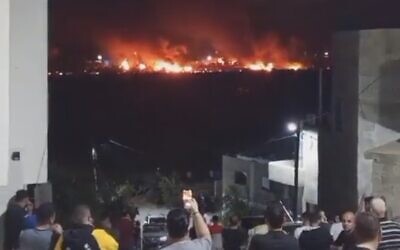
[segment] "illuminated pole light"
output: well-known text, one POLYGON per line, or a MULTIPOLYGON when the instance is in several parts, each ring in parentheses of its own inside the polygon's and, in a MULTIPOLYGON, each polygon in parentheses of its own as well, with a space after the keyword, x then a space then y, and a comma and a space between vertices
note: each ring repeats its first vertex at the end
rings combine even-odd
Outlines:
POLYGON ((210 55, 207 56, 207 61, 212 61, 213 57, 210 55))
POLYGON ((297 124, 293 122, 291 122, 287 124, 287 130, 290 132, 296 132, 298 128, 297 124))
POLYGON ((97 54, 97 60, 102 61, 103 60, 103 56, 99 54, 98 56, 97 54))

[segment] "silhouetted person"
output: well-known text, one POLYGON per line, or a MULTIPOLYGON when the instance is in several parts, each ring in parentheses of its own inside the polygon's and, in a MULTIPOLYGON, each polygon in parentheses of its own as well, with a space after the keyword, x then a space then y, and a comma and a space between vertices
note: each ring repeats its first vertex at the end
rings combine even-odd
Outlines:
POLYGON ((22 230, 24 229, 25 221, 26 209, 25 211, 26 206, 30 203, 29 198, 28 192, 25 190, 17 190, 15 197, 15 202, 11 203, 8 208, 5 214, 4 231, 5 229, 4 238, 4 250, 13 250, 18 248, 19 244, 19 236, 22 230))
POLYGON ((212 249, 215 250, 222 250, 223 248, 223 244, 222 235, 223 229, 224 229, 219 220, 219 217, 215 215, 212 218, 212 225, 209 226, 210 234, 211 232, 212 242, 212 249))
POLYGON ((371 212, 379 218, 381 227, 382 234, 382 238, 379 245, 379 250, 389 250, 400 249, 400 224, 396 222, 387 219, 386 214, 387 210, 385 201, 381 198, 372 198, 371 205, 371 212))
POLYGON ((304 212, 302 215, 302 226, 295 229, 294 233, 294 237, 297 239, 299 239, 300 236, 303 231, 311 229, 310 228, 310 223, 309 216, 307 212, 304 212))
POLYGON ((297 240, 292 236, 283 231, 283 226, 285 213, 280 203, 275 203, 267 207, 265 216, 269 229, 268 233, 264 235, 254 235, 250 243, 249 250, 298 250, 299 248, 297 240))
POLYGON ((187 249, 194 250, 211 250, 211 236, 208 227, 198 209, 198 205, 195 199, 191 199, 188 203, 190 203, 190 207, 188 211, 182 208, 174 209, 169 212, 167 216, 168 244, 165 248, 161 249, 168 250, 183 250, 187 249), (190 240, 188 235, 189 233, 189 227, 190 217, 192 217, 193 222, 196 232, 197 238, 193 240, 190 240))
POLYGON ((119 238, 119 249, 122 250, 131 250, 134 248, 135 244, 135 232, 134 221, 132 218, 132 213, 131 213, 129 208, 125 208, 122 213, 122 216, 118 224, 119 238))
POLYGON ((310 229, 306 231, 303 231, 299 239, 300 248, 303 250, 329 250, 331 245, 333 241, 332 237, 329 231, 325 228, 320 226, 321 221, 320 212, 310 212, 309 218, 310 220, 310 229))
POLYGON ((62 231, 61 226, 57 224, 53 226, 55 219, 55 211, 53 205, 50 203, 45 203, 40 205, 36 212, 37 220, 37 224, 35 228, 31 229, 27 229, 22 231, 20 237, 20 243, 19 250, 45 250, 49 249, 52 238, 54 232, 61 235, 62 231))
POLYGON ((93 220, 90 208, 85 205, 78 205, 74 210, 72 218, 73 225, 69 229, 64 231, 62 235, 59 238, 55 247, 55 250, 79 250, 83 249, 88 250, 118 250, 118 244, 114 238, 103 229, 95 229, 93 225, 93 220))
POLYGON ((377 250, 378 248, 380 237, 380 223, 377 217, 370 213, 361 212, 357 215, 355 219, 355 223, 354 234, 356 239, 357 245, 351 250, 377 250))
POLYGON ((229 227, 225 228, 224 229, 222 233, 223 242, 223 246, 224 250, 239 250, 240 248, 245 242, 247 236, 240 226, 240 218, 235 215, 230 217, 229 223, 229 227))
POLYGON ((343 230, 339 235, 337 239, 334 243, 334 246, 343 248, 341 249, 343 250, 348 250, 355 246, 355 237, 354 239, 353 231, 355 223, 355 215, 352 211, 348 211, 342 214, 342 222, 343 230))
POLYGON ((365 197, 363 201, 364 202, 363 206, 364 204, 363 211, 366 212, 371 212, 371 201, 372 201, 374 197, 372 196, 368 196, 366 197, 365 197))

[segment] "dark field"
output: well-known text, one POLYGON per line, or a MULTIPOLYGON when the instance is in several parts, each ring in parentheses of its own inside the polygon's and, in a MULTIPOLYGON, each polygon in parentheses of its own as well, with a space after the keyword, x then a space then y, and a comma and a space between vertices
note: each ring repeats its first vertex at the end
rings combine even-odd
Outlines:
POLYGON ((317 111, 317 72, 313 71, 290 72, 286 71, 276 71, 271 73, 235 72, 208 74, 185 74, 175 75, 171 74, 111 75, 90 76, 86 75, 49 78, 49 153, 50 165, 65 166, 84 166, 89 163, 91 144, 99 148, 100 163, 104 169, 133 172, 154 172, 158 167, 163 172, 192 170, 200 175, 208 175, 208 170, 220 168, 221 162, 221 155, 225 153, 237 153, 258 145, 272 137, 285 135, 284 127, 286 122, 317 111), (109 143, 110 139, 130 147, 135 150, 128 150, 109 143))

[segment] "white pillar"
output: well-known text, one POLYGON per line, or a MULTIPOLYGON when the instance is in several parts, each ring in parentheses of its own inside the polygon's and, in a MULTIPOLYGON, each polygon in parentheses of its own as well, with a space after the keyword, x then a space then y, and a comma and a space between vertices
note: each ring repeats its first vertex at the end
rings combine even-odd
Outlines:
POLYGON ((30 184, 47 182, 47 49, 47 0, 0 0, 0 168, 1 172, 0 179, 0 214, 4 211, 8 201, 17 189, 21 188, 25 185, 30 184), (16 151, 20 152, 20 161, 11 161, 11 154, 16 151))
POLYGON ((9 94, 9 47, 10 35, 9 28, 10 8, 10 4, 9 0, 0 0, 0 172, 1 170, 0 179, 0 185, 7 185, 8 167, 8 156, 9 134, 9 94))

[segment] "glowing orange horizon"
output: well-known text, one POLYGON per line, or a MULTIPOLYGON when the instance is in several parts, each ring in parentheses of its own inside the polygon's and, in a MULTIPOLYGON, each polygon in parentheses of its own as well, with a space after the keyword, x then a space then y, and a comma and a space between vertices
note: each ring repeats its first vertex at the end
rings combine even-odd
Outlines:
POLYGON ((296 50, 296 46, 291 46, 290 49, 283 46, 277 37, 271 36, 250 45, 248 53, 244 54, 221 46, 221 44, 213 46, 216 49, 206 52, 201 52, 192 45, 179 43, 174 44, 166 39, 161 39, 158 41, 129 41, 129 42, 114 38, 104 40, 102 46, 111 60, 112 64, 116 65, 123 72, 153 72, 176 73, 198 73, 247 70, 270 72, 276 69, 299 70, 307 68, 307 63, 295 57, 292 52, 296 50))

